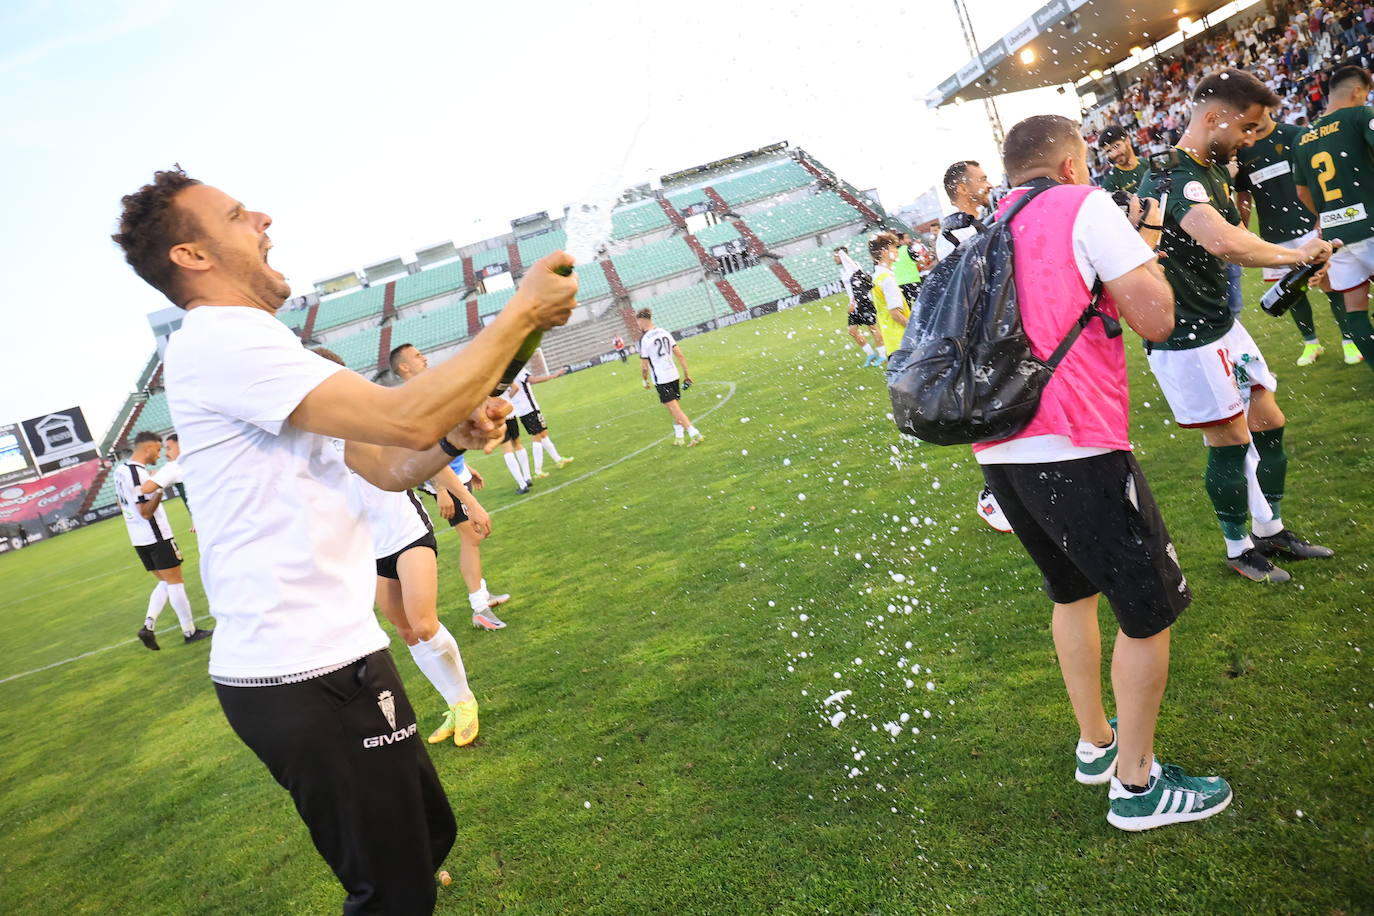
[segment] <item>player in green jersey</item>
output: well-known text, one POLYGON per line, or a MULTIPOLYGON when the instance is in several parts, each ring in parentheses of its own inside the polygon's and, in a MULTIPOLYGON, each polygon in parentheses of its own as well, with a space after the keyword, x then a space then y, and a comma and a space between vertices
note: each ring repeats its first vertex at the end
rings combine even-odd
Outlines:
POLYGON ((1251 580, 1282 582, 1292 578, 1268 558, 1279 553, 1295 558, 1331 557, 1333 551, 1308 543, 1284 527, 1280 510, 1288 464, 1283 445, 1285 418, 1274 397, 1277 382, 1252 338, 1227 308, 1227 262, 1252 267, 1275 267, 1328 260, 1332 244, 1317 237, 1292 249, 1265 241, 1241 226, 1225 165, 1240 147, 1251 145, 1267 111, 1280 103, 1275 94, 1249 73, 1231 68, 1204 78, 1196 87, 1190 119, 1171 166, 1154 175, 1151 186, 1165 198, 1163 243, 1165 274, 1175 294, 1176 325, 1171 337, 1150 347, 1149 364, 1180 426, 1200 429, 1208 451, 1205 486, 1221 526, 1229 567, 1251 580), (1259 459, 1256 476, 1273 515, 1269 520, 1254 519, 1249 532, 1245 462, 1252 440, 1259 459), (1242 384, 1250 392, 1247 410, 1242 384))
MULTIPOLYGON (((1298 247, 1318 234, 1315 218, 1309 209, 1300 201, 1293 175, 1291 152, 1304 129, 1294 125, 1277 123, 1267 111, 1253 145, 1237 150, 1236 196, 1242 225, 1248 226, 1252 208, 1258 211, 1261 238, 1286 247, 1298 247)), ((1311 365, 1324 352, 1315 329, 1311 304, 1305 292, 1291 305, 1291 312, 1304 342, 1304 348, 1296 363, 1301 367, 1311 365)), ((1361 358, 1358 350, 1344 332, 1345 308, 1343 294, 1330 292, 1327 296, 1338 327, 1346 338, 1344 343, 1346 363, 1356 363, 1361 358)), ((1284 268, 1263 268, 1263 279, 1269 282, 1279 281, 1286 272, 1284 268)))
POLYGON ((1374 275, 1374 109, 1365 104, 1374 83, 1368 70, 1348 65, 1335 71, 1328 86, 1328 104, 1325 113, 1298 138, 1293 154, 1299 198, 1318 216, 1322 236, 1345 243, 1332 259, 1328 273, 1330 288, 1344 294, 1346 331, 1370 368, 1374 370, 1374 333, 1368 314, 1369 279, 1374 275))
POLYGON ((1103 130, 1098 140, 1098 147, 1106 154, 1111 166, 1101 178, 1101 187, 1110 192, 1119 190, 1129 193, 1138 193, 1150 171, 1147 163, 1139 159, 1127 132, 1120 126, 1112 125, 1103 130))

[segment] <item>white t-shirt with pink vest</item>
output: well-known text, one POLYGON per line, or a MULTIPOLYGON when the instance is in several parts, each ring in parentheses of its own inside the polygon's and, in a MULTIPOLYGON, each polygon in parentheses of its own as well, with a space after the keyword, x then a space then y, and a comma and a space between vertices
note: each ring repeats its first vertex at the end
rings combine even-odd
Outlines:
MULTIPOLYGON (((1016 263, 1016 286, 1023 324, 1037 358, 1048 359, 1089 303, 1092 287, 1098 279, 1110 283, 1156 257, 1105 191, 1085 185, 1065 185, 1045 191, 1014 217, 1012 228, 1015 248, 1037 253, 1016 263)), ((973 445, 979 464, 1028 464, 1073 460, 1130 448, 1128 420, 1129 396, 1123 338, 1108 339, 1100 321, 1091 321, 1060 364, 1043 392, 1036 416, 1018 435, 999 442, 973 445)), ((1120 318, 1115 302, 1105 293, 1099 306, 1105 314, 1120 318)), ((1003 200, 1003 209, 1028 189, 1016 188, 1003 200)))

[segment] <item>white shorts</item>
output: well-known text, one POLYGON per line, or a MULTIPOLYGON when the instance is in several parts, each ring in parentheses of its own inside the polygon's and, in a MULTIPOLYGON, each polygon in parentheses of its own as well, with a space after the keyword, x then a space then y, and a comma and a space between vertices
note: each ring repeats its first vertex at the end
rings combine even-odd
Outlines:
POLYGON ((1367 238, 1337 249, 1331 257, 1328 275, 1331 288, 1336 291, 1343 292, 1359 286, 1374 275, 1374 238, 1367 238))
MULTIPOLYGON (((1264 281, 1275 282, 1281 279, 1293 268, 1289 266, 1269 267, 1262 268, 1262 277, 1264 281)), ((1282 247, 1289 249, 1298 249, 1309 241, 1318 237, 1318 230, 1314 229, 1302 236, 1287 241, 1276 243, 1282 247)))
POLYGON ((1182 350, 1153 349, 1148 358, 1150 367, 1180 427, 1205 427, 1225 424, 1242 415, 1248 405, 1250 390, 1256 386, 1276 392, 1278 382, 1249 334, 1238 320, 1223 337, 1204 346, 1182 350))

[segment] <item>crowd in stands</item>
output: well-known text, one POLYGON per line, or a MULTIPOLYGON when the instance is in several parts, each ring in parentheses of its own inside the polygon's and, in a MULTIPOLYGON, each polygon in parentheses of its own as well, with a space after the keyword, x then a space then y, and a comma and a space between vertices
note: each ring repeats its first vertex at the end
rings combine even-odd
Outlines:
POLYGON ((1330 73, 1347 63, 1369 68, 1374 64, 1374 4, 1347 0, 1332 3, 1274 0, 1263 14, 1221 31, 1185 41, 1172 55, 1159 57, 1145 75, 1127 88, 1120 98, 1091 112, 1084 121, 1089 145, 1098 157, 1091 164, 1096 176, 1109 167, 1096 142, 1098 134, 1109 125, 1119 125, 1131 132, 1135 148, 1142 156, 1165 152, 1176 142, 1185 128, 1189 101, 1198 82, 1220 69, 1236 67, 1252 71, 1284 100, 1277 115, 1282 122, 1305 125, 1322 113, 1330 73))

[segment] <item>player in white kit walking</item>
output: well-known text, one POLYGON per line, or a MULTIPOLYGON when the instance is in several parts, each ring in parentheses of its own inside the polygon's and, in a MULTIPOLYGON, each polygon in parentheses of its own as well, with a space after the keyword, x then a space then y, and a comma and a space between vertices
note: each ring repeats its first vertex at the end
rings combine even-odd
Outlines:
POLYGON ((555 379, 566 373, 566 368, 541 376, 533 376, 527 365, 517 375, 508 390, 513 408, 512 416, 517 418, 532 438, 534 478, 547 478, 548 474, 543 471, 544 453, 548 454, 560 469, 576 459, 561 456, 550 438, 546 421, 532 390, 532 385, 555 379))
POLYGON ((661 401, 674 420, 675 446, 697 445, 704 437, 684 413, 679 402, 682 385, 689 386, 693 383, 685 357, 670 332, 653 326, 651 309, 644 308, 635 313, 642 335, 638 344, 644 388, 650 388, 650 375, 661 401), (674 361, 675 357, 681 365, 681 375, 674 361))
POLYGON ((157 618, 170 599, 181 626, 186 644, 209 637, 213 631, 197 628, 181 571, 182 559, 165 512, 161 505, 161 493, 145 494, 142 488, 149 475, 147 465, 156 462, 162 450, 162 438, 154 432, 142 431, 136 434, 131 458, 115 468, 115 491, 131 541, 144 567, 159 580, 150 596, 145 621, 137 636, 149 650, 160 650, 155 633, 157 618))

